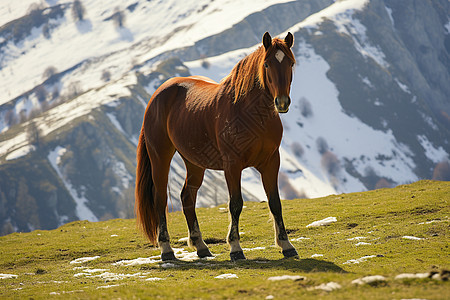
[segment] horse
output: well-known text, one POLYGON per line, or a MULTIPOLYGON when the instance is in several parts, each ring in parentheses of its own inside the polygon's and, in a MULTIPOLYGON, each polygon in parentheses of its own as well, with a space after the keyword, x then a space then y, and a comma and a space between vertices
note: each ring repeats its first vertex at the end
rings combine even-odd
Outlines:
POLYGON ((295 62, 295 58, 291 50, 294 40, 290 31, 284 39, 272 38, 268 32, 263 35, 262 44, 256 50, 237 63, 229 74, 218 83, 206 77, 196 76, 171 78, 162 84, 153 94, 147 105, 137 147, 137 159, 135 197, 135 207, 137 223, 151 242, 160 248, 162 261, 177 259, 170 245, 166 219, 168 175, 172 158, 176 151, 181 155, 186 168, 186 178, 181 193, 182 209, 187 222, 189 234, 188 239, 189 245, 195 247, 199 258, 213 256, 203 240, 195 210, 197 192, 202 183, 205 169, 223 170, 229 194, 229 212, 231 216, 227 239, 230 249, 231 262, 246 259, 240 244, 239 220, 243 205, 241 190, 241 171, 248 167, 253 167, 259 171, 274 223, 276 245, 281 246, 283 257, 297 257, 298 253, 288 239, 282 215, 282 209, 278 189, 278 175, 280 163, 279 149, 282 137, 283 129, 279 114, 288 112, 291 100, 289 96, 295 62))

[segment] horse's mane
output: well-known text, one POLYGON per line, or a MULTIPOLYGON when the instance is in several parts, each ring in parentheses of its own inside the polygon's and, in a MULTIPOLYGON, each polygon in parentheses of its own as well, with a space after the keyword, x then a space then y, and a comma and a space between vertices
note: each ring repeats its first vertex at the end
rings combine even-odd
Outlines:
POLYGON ((256 50, 237 63, 230 73, 222 81, 222 83, 229 82, 229 84, 226 91, 230 93, 234 93, 234 102, 236 102, 243 97, 256 86, 262 89, 265 89, 264 75, 265 69, 263 65, 266 58, 278 50, 281 50, 295 63, 295 58, 292 52, 286 45, 284 41, 278 38, 274 38, 272 41, 272 46, 267 52, 263 46, 261 46, 256 50))

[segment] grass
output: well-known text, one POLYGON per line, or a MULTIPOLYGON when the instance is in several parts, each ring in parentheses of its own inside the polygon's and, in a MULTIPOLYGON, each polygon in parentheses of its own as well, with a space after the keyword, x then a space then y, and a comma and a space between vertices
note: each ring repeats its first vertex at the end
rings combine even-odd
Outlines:
MULTIPOLYGON (((159 262, 130 266, 112 265, 118 261, 159 255, 159 250, 151 245, 137 232, 135 221, 119 219, 94 223, 80 221, 68 224, 51 231, 34 231, 30 233, 16 233, 0 238, 0 274, 15 274, 16 278, 0 279, 0 298, 70 298, 95 299, 168 298, 172 299, 201 298, 223 299, 236 298, 264 299, 271 295, 276 299, 300 298, 305 299, 403 299, 407 298, 444 299, 450 297, 449 282, 430 279, 394 279, 397 274, 448 270, 450 265, 449 248, 450 182, 420 181, 413 184, 361 193, 334 195, 317 199, 303 199, 283 201, 284 216, 290 238, 300 254, 299 259, 283 259, 279 249, 273 246, 273 230, 267 203, 246 203, 241 218, 241 243, 243 248, 265 247, 245 251, 248 261, 231 263, 225 238, 228 225, 228 215, 225 206, 197 210, 200 225, 205 239, 216 258, 211 260, 180 261, 168 266, 159 262), (381 275, 387 277, 385 282, 359 286, 352 284, 353 280, 370 275, 381 275), (331 216, 336 217, 338 221, 327 226, 305 228, 308 224, 331 216), (90 274, 97 275, 107 272, 122 275, 122 279, 86 276, 91 269, 107 269, 90 274), (304 280, 268 281, 269 276, 302 275, 304 280), (329 292, 313 288, 331 282, 337 282, 342 288, 329 292), (70 264, 76 258, 96 256, 100 258, 80 264, 70 264), (227 273, 236 274, 238 279, 215 279, 216 276, 227 273), (371 255, 366 261, 355 264, 346 261, 371 255), (415 236, 422 240, 406 239, 402 236, 415 236), (145 280, 156 277, 163 279, 158 281, 145 280), (358 241, 371 244, 357 246, 358 241), (359 240, 348 240, 355 237, 366 237, 359 240)), ((187 235, 187 227, 182 212, 176 212, 169 215, 169 226, 173 247, 189 250, 185 242, 177 241, 187 235)))

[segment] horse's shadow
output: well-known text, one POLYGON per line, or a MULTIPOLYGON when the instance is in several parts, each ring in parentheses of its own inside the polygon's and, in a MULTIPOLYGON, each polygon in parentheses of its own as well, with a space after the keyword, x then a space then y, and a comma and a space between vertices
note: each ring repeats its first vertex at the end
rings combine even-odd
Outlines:
POLYGON ((294 258, 274 260, 270 260, 263 258, 258 258, 254 259, 249 259, 235 262, 227 261, 221 261, 200 259, 192 261, 174 260, 176 261, 165 262, 160 264, 161 267, 167 267, 167 263, 170 263, 169 267, 180 269, 199 269, 197 270, 206 269, 232 269, 236 268, 255 269, 264 269, 285 270, 308 273, 315 272, 323 272, 346 273, 348 272, 333 263, 327 261, 308 258, 302 259, 294 258))

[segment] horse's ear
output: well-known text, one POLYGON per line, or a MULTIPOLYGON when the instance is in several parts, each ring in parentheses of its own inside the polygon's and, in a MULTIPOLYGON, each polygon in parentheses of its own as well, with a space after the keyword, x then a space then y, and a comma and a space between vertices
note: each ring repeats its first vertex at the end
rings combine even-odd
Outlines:
POLYGON ((284 40, 288 48, 291 48, 293 44, 294 38, 293 36, 289 31, 287 35, 285 38, 285 40, 284 40))
POLYGON ((267 32, 266 31, 263 37, 263 44, 266 50, 267 51, 272 44, 272 39, 269 33, 267 32))

